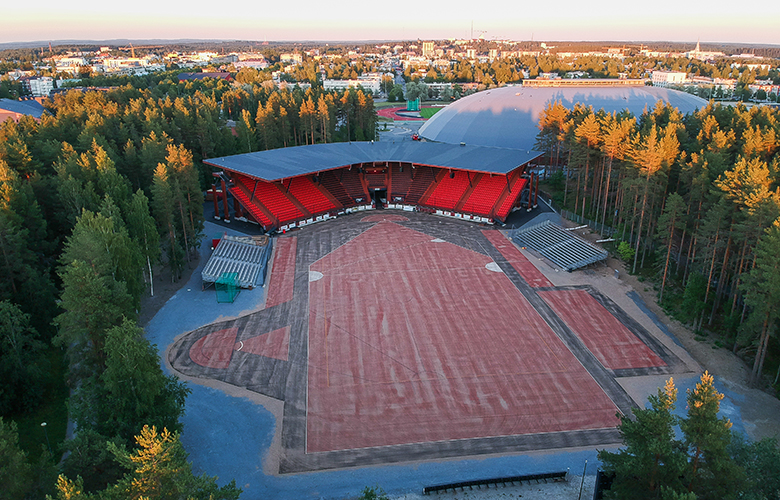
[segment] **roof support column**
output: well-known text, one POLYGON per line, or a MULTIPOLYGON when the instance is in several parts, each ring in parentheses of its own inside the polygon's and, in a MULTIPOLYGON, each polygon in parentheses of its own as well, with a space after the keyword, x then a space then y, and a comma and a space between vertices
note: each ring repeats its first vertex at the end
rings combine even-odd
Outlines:
POLYGON ((220 219, 219 213, 219 207, 218 196, 216 188, 216 184, 212 183, 211 190, 212 198, 214 206, 214 218, 216 219, 220 219))
POLYGON ((223 199, 224 215, 224 222, 230 222, 229 210, 227 200, 227 195, 226 184, 224 178, 220 178, 221 182, 221 186, 223 199))

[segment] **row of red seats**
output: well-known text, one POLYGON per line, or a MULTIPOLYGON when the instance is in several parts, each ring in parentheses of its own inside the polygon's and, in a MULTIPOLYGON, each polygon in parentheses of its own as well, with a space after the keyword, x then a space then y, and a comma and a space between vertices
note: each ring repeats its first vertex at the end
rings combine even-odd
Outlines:
POLYGON ((524 188, 528 180, 524 178, 518 178, 511 184, 511 191, 504 200, 500 207, 496 212, 496 216, 501 219, 505 219, 513 207, 515 202, 524 188))
POLYGON ((488 174, 483 174, 475 187, 463 205, 462 210, 466 212, 470 212, 482 215, 489 216, 493 208, 501 194, 507 185, 506 176, 491 176, 488 174))
POLYGON ((256 184, 255 197, 260 200, 269 211, 276 216, 280 223, 292 221, 302 218, 303 214, 287 197, 277 185, 261 181, 256 184))
POLYGON ((242 185, 237 185, 237 186, 230 188, 231 193, 236 197, 244 208, 259 222, 265 227, 268 227, 273 223, 256 204, 252 199, 251 201, 249 195, 242 185))
POLYGON ((289 191, 311 214, 316 214, 326 212, 336 208, 335 204, 317 188, 315 184, 307 177, 297 177, 292 179, 289 191))
POLYGON ((468 174, 463 171, 454 171, 446 174, 443 179, 439 181, 434 190, 426 200, 426 204, 439 208, 450 209, 454 209, 465 192, 469 187, 469 181, 468 174))

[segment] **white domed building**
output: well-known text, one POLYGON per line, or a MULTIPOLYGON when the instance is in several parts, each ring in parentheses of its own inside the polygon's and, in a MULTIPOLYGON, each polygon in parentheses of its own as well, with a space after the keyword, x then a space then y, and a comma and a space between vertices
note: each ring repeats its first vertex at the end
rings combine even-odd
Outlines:
POLYGON ((669 103, 685 115, 707 105, 707 100, 679 91, 663 88, 646 86, 612 85, 597 86, 583 85, 591 81, 564 81, 563 86, 508 86, 479 92, 461 99, 446 107, 436 114, 420 128, 419 135, 426 140, 444 143, 532 150, 537 137, 539 116, 549 104, 559 100, 567 109, 572 109, 576 103, 592 106, 595 111, 603 108, 606 112, 619 112, 627 109, 637 117, 646 109, 652 110, 659 100, 669 103))

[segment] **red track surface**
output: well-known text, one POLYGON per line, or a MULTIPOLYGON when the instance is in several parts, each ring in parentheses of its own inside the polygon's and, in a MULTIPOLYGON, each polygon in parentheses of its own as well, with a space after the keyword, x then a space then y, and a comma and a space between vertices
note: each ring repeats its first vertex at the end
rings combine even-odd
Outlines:
POLYGON ((584 290, 557 290, 538 292, 541 296, 580 338, 586 346, 606 368, 613 369, 636 368, 666 366, 665 362, 659 357, 611 314, 603 306, 584 290))
POLYGON ((270 358, 288 361, 289 341, 290 327, 288 326, 261 335, 249 338, 234 344, 233 349, 237 351, 246 352, 270 358))
POLYGON ((213 368, 224 369, 228 367, 231 361, 234 343, 238 332, 238 328, 230 328, 211 333, 200 339, 194 343, 190 350, 190 358, 196 363, 204 367, 213 368))
POLYGON ((395 113, 399 111, 403 112, 407 111, 405 106, 401 106, 397 107, 377 109, 377 115, 397 121, 421 121, 426 120, 422 118, 402 116, 395 113))
POLYGON ((504 236, 501 232, 493 230, 483 230, 482 232, 493 245, 515 269, 531 287, 550 287, 554 285, 515 247, 513 243, 504 236))
POLYGON ((431 236, 383 221, 315 263, 309 269, 323 273, 324 278, 310 283, 308 410, 307 419, 307 452, 314 452, 455 439, 611 427, 617 424, 616 407, 550 328, 504 274, 485 269, 491 258, 445 242, 433 242, 431 236))
POLYGON ((277 238, 273 265, 266 298, 266 309, 273 306, 292 300, 295 268, 295 260, 297 244, 297 238, 293 237, 277 238))

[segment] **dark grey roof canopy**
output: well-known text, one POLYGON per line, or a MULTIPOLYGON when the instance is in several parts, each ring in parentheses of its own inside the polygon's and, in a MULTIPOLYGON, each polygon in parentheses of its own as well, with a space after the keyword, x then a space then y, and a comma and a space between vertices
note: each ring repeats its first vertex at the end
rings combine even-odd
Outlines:
POLYGON ((207 164, 271 182, 317 172, 325 171, 355 164, 377 162, 401 162, 486 173, 506 174, 540 156, 541 152, 504 148, 406 141, 396 142, 359 142, 320 144, 283 148, 204 160, 207 164))

